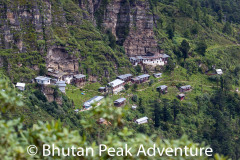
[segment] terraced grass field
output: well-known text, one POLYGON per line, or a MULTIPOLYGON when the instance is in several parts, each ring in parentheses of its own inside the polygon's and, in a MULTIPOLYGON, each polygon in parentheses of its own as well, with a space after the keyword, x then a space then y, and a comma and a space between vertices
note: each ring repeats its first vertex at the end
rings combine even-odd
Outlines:
MULTIPOLYGON (((135 104, 132 100, 132 95, 137 95, 138 98, 142 98, 144 105, 147 105, 147 101, 153 100, 159 98, 159 94, 156 90, 157 87, 161 85, 168 85, 168 93, 161 95, 161 98, 165 98, 170 100, 177 99, 177 95, 180 94, 179 89, 175 86, 190 85, 194 88, 192 90, 185 93, 186 97, 183 103, 188 102, 192 103, 192 105, 195 105, 195 98, 203 93, 211 93, 217 89, 217 84, 209 80, 208 76, 200 73, 190 76, 187 75, 186 69, 181 67, 177 67, 173 73, 164 73, 162 77, 158 79, 151 76, 151 79, 155 82, 150 86, 148 82, 143 84, 139 84, 135 92, 132 84, 127 91, 125 90, 117 94, 112 95, 112 94, 106 95, 113 101, 119 98, 123 97, 127 98, 127 106, 132 106, 130 105, 135 104)), ((72 85, 68 85, 66 91, 67 96, 72 99, 76 108, 81 109, 84 102, 93 97, 99 95, 104 95, 104 93, 98 92, 98 88, 103 85, 99 83, 88 83, 82 88, 78 88, 72 85)))

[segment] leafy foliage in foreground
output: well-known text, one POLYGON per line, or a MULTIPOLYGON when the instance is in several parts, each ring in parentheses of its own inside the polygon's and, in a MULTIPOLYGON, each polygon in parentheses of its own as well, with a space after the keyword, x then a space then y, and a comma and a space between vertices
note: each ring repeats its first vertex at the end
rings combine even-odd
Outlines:
MULTIPOLYGON (((184 136, 178 140, 162 140, 158 137, 153 136, 149 137, 143 134, 132 135, 132 132, 125 127, 121 129, 118 133, 114 134, 108 134, 105 139, 101 142, 96 141, 91 142, 84 136, 79 135, 78 131, 72 131, 62 126, 59 121, 50 123, 48 121, 47 123, 39 122, 38 124, 34 124, 33 127, 26 130, 23 127, 20 119, 16 119, 14 120, 0 120, 0 156, 4 159, 31 159, 34 157, 31 157, 27 154, 26 149, 29 145, 36 145, 39 149, 38 153, 34 158, 45 159, 50 159, 47 157, 43 157, 41 148, 43 144, 54 144, 58 147, 63 147, 65 148, 74 146, 77 147, 91 147, 97 152, 98 148, 97 146, 99 143, 103 143, 110 147, 122 147, 126 144, 134 148, 133 149, 132 153, 136 153, 138 151, 136 149, 142 144, 147 148, 151 147, 155 144, 161 148, 165 147, 179 147, 183 148, 184 146, 191 147, 194 149, 197 147, 204 147, 204 144, 196 144, 189 140, 184 136)), ((111 104, 107 102, 99 107, 93 110, 89 115, 94 116, 104 117, 107 121, 111 122, 111 125, 121 127, 123 122, 121 118, 123 113, 121 108, 115 110, 111 104)), ((12 95, 7 93, 6 91, 5 95, 0 94, 1 102, 1 111, 5 106, 8 109, 14 107, 21 107, 23 104, 16 105, 16 101, 12 101, 8 104, 8 99, 16 96, 12 95)), ((97 153, 93 157, 77 157, 77 159, 105 159, 110 158, 106 151, 100 158, 97 153)), ((134 154, 133 157, 116 157, 113 159, 159 159, 159 157, 146 157, 141 155, 137 158, 134 154)), ((85 127, 86 132, 91 132, 91 124, 88 120, 84 122, 82 122, 85 127)), ((58 157, 55 155, 51 158, 66 159, 65 157, 58 157)), ((208 158, 203 156, 204 157, 196 157, 193 159, 199 159, 199 160, 208 158)), ((219 160, 226 158, 222 158, 215 154, 215 158, 219 160)), ((192 157, 183 156, 183 159, 192 159, 192 157)), ((165 154, 161 159, 169 159, 165 154)), ((181 157, 170 157, 173 159, 178 159, 181 157)), ((1 86, 5 82, 0 82, 1 86)), ((4 92, 1 87, 0 92, 4 92)), ((76 159, 76 157, 73 157, 69 159, 76 159)), ((7 87, 6 89, 13 91, 7 87)))

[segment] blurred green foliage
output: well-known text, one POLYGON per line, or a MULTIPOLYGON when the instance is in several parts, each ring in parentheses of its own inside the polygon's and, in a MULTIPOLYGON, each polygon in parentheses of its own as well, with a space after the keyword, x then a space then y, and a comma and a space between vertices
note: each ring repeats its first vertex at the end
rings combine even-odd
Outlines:
MULTIPOLYGON (((87 134, 97 131, 92 130, 92 123, 96 123, 93 117, 98 118, 102 117, 107 121, 110 126, 120 127, 120 130, 116 133, 107 133, 104 138, 99 141, 99 139, 94 139, 91 143, 84 135, 80 135, 78 131, 72 131, 65 127, 58 121, 47 122, 45 123, 39 121, 30 128, 24 129, 20 119, 10 120, 0 120, 0 156, 4 159, 57 159, 106 159, 111 158, 106 152, 100 157, 97 153, 92 157, 63 157, 65 156, 58 157, 55 151, 56 155, 49 157, 43 157, 42 144, 55 144, 56 147, 62 148, 66 148, 74 146, 77 147, 92 147, 97 152, 98 148, 98 144, 103 143, 109 147, 122 147, 127 144, 133 148, 132 153, 136 153, 132 156, 128 155, 123 157, 114 157, 114 159, 159 159, 159 157, 145 157, 144 155, 136 156, 137 150, 141 144, 147 148, 151 147, 155 144, 161 148, 173 147, 178 147, 182 148, 186 146, 194 149, 197 147, 205 147, 204 143, 200 144, 194 143, 185 136, 177 140, 161 140, 161 138, 153 135, 150 137, 143 134, 137 134, 133 135, 131 131, 125 127, 121 127, 123 123, 122 117, 124 112, 121 108, 115 109, 112 104, 107 101, 105 103, 91 111, 89 111, 88 118, 82 121, 84 128, 84 132, 87 134), (35 145, 38 149, 38 153, 34 156, 29 156, 27 153, 27 147, 30 145, 35 145)), ((16 95, 12 95, 13 90, 4 84, 5 82, 1 81, 0 89, 4 88, 10 92, 1 93, 5 91, 0 90, 1 105, 6 106, 6 109, 10 109, 13 107, 19 107, 23 104, 18 102, 16 95), (16 100, 9 101, 9 97, 17 99, 16 100)), ((188 157, 183 155, 183 157, 171 157, 171 159, 192 159, 192 157, 188 157)), ((215 154, 215 159, 222 160, 227 159, 215 154)), ((201 157, 194 157, 194 159, 207 159, 207 157, 203 156, 201 157)), ((170 159, 165 154, 161 159, 170 159)))

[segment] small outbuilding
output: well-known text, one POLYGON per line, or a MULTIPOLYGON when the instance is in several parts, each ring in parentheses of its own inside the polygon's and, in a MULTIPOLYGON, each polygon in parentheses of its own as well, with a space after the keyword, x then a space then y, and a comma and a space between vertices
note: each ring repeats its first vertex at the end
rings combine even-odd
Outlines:
POLYGON ((159 92, 160 92, 164 94, 168 92, 167 90, 168 88, 166 85, 162 85, 158 87, 155 89, 159 92))
POLYGON ((101 87, 98 89, 98 93, 99 92, 103 93, 106 92, 106 87, 101 87))
POLYGON ((185 85, 187 86, 182 86, 179 88, 180 92, 184 92, 188 91, 192 89, 191 85, 185 85))
POLYGON ((57 81, 56 84, 56 86, 58 86, 60 91, 63 93, 65 93, 65 89, 66 85, 65 81, 57 81))
POLYGON ((80 110, 79 109, 75 109, 74 112, 78 113, 80 110))
POLYGON ((177 96, 181 101, 184 100, 185 96, 185 94, 180 94, 177 96))
POLYGON ((96 96, 92 98, 87 101, 83 104, 83 108, 86 109, 90 109, 92 106, 92 104, 96 103, 96 106, 99 106, 101 104, 101 100, 105 99, 104 98, 103 96, 96 96))
POLYGON ((222 69, 216 69, 216 73, 219 75, 222 75, 223 73, 222 69))
POLYGON ((132 105, 131 109, 132 108, 134 110, 138 109, 137 108, 137 105, 132 105))
POLYGON ((120 98, 114 101, 114 105, 117 107, 120 107, 124 105, 126 100, 126 98, 120 98))
POLYGON ((162 77, 162 73, 155 73, 152 75, 156 78, 158 78, 162 77))
POLYGON ((23 83, 17 82, 16 86, 19 90, 24 91, 25 89, 25 83, 23 83))
POLYGON ((135 123, 140 124, 148 123, 148 117, 142 117, 144 118, 137 119, 135 122, 135 123))

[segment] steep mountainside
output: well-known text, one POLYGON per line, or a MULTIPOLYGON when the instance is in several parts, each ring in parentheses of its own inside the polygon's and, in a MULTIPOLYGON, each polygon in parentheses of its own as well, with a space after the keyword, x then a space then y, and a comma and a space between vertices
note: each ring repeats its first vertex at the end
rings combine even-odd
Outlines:
POLYGON ((88 11, 91 20, 96 20, 97 25, 102 27, 106 30, 110 30, 116 38, 117 44, 124 46, 126 54, 130 56, 139 55, 144 55, 150 52, 154 54, 157 53, 157 41, 155 38, 153 30, 154 24, 153 15, 151 11, 149 1, 131 0, 133 1, 121 0, 108 1, 106 0, 101 1, 99 0, 88 0, 86 5, 83 1, 80 1, 80 7, 84 10, 88 11))
POLYGON ((27 81, 31 79, 36 75, 45 71, 49 67, 68 72, 77 72, 86 74, 90 77, 97 77, 104 82, 108 81, 117 74, 131 71, 134 72, 128 60, 127 56, 154 54, 158 53, 161 48, 175 60, 182 63, 178 51, 172 49, 179 46, 183 38, 188 39, 191 44, 191 56, 195 58, 194 61, 200 65, 204 63, 205 70, 211 69, 211 65, 227 65, 221 63, 221 58, 218 62, 218 57, 228 57, 225 51, 221 54, 217 51, 210 49, 204 58, 196 55, 199 42, 206 41, 208 45, 214 46, 223 45, 231 46, 230 51, 237 47, 238 32, 237 25, 225 24, 221 21, 232 20, 224 15, 224 10, 216 9, 218 5, 224 5, 223 2, 215 3, 208 1, 206 3, 194 1, 179 1, 133 0, 85 0, 39 0, 35 1, 21 0, 16 0, 8 1, 0 0, 0 25, 1 29, 0 34, 0 65, 4 70, 10 76, 12 81, 27 81), (222 11, 222 15, 217 14, 219 10, 222 11), (217 59, 212 62, 212 58, 217 59))
POLYGON ((27 80, 39 73, 36 71, 49 67, 59 70, 84 73, 94 76, 99 75, 105 75, 107 78, 113 75, 118 71, 123 72, 121 67, 130 65, 120 46, 110 48, 112 35, 110 34, 102 34, 94 27, 93 16, 80 8, 81 3, 75 3, 72 1, 21 1, 23 0, 5 1, 1 0, 0 5, 1 18, 0 25, 1 29, 0 36, 1 52, 0 65, 5 68, 5 69, 12 80, 27 80))
POLYGON ((124 46, 126 54, 130 56, 139 55, 145 55, 149 52, 156 54, 157 50, 157 42, 154 38, 153 25, 154 27, 153 16, 150 9, 150 5, 148 1, 131 1, 131 2, 124 0, 118 1, 113 1, 108 4, 105 11, 102 25, 107 29, 111 29, 112 33, 116 36, 118 44, 124 46))

